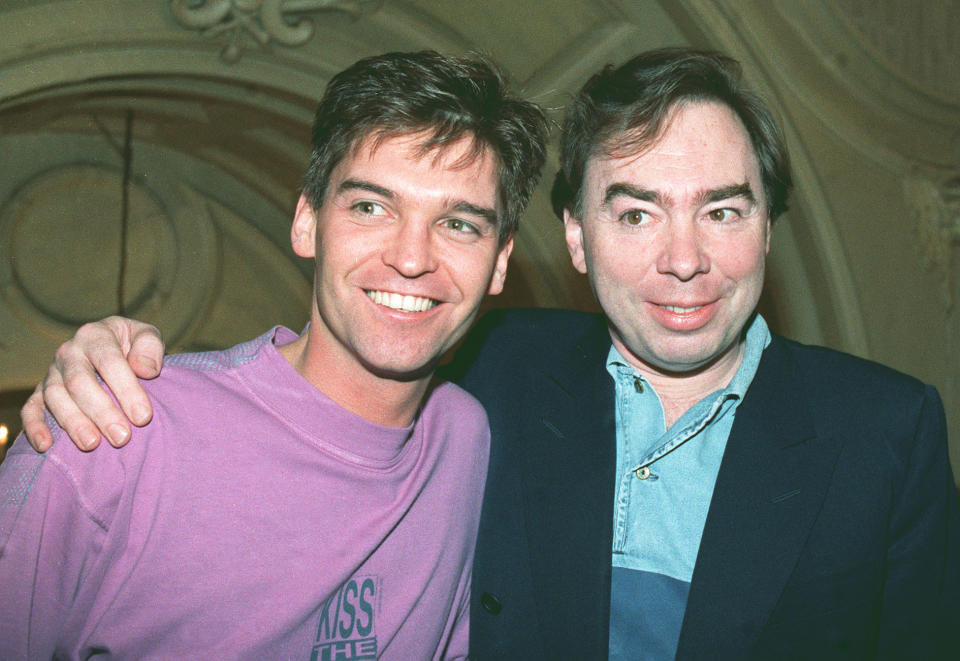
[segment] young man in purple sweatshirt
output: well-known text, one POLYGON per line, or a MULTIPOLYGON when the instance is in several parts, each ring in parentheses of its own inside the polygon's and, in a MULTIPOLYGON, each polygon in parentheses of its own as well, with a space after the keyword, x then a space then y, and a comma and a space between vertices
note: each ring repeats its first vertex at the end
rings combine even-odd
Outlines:
POLYGON ((153 424, 133 432, 139 441, 121 453, 106 445, 87 455, 66 441, 39 455, 20 439, 0 468, 0 658, 86 658, 93 654, 130 658, 462 658, 467 652, 470 572, 488 453, 489 433, 485 412, 471 396, 448 382, 431 389, 434 366, 468 329, 484 296, 501 292, 516 226, 544 160, 545 119, 536 105, 508 97, 499 74, 482 62, 424 52, 363 59, 332 79, 316 112, 311 160, 290 233, 295 253, 316 260, 311 322, 301 336, 281 327, 225 351, 172 357, 162 376, 146 385, 154 405, 153 424))

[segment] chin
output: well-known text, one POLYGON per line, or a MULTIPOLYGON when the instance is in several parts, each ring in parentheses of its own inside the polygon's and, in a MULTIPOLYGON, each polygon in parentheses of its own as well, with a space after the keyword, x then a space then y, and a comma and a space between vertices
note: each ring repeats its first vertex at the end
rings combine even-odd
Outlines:
POLYGON ((697 371, 718 361, 727 351, 719 348, 719 342, 706 342, 702 341, 689 342, 687 346, 667 346, 658 351, 653 352, 650 358, 646 362, 660 371, 676 374, 682 374, 697 371))
POLYGON ((440 355, 426 357, 412 357, 408 359, 397 359, 396 355, 388 359, 380 358, 371 358, 364 361, 365 366, 369 372, 381 378, 397 381, 414 381, 430 377, 435 370, 440 361, 440 355))

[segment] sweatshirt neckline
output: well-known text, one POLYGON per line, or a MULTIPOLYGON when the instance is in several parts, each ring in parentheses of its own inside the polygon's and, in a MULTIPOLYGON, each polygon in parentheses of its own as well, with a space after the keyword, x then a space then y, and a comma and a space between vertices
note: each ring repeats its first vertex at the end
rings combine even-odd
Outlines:
POLYGON ((299 374, 280 353, 277 348, 298 338, 297 334, 282 326, 276 326, 261 336, 256 359, 247 364, 247 369, 241 371, 241 377, 251 392, 311 440, 348 461, 388 465, 399 461, 417 429, 417 420, 404 427, 392 427, 375 423, 343 408, 320 391, 299 374))

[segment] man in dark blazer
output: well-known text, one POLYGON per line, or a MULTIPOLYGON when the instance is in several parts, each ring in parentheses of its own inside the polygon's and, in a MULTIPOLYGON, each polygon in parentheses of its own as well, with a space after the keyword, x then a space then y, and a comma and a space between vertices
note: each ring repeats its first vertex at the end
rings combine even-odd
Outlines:
MULTIPOLYGON (((589 80, 568 110, 554 199, 574 265, 588 276, 606 316, 540 310, 493 313, 481 321, 455 365, 461 382, 489 411, 493 442, 473 578, 471 656, 480 659, 708 658, 960 658, 960 516, 948 459, 943 408, 935 389, 880 365, 768 334, 758 364, 748 366, 751 340, 762 322, 756 314, 771 223, 785 208, 790 179, 785 140, 766 105, 741 85, 737 63, 714 54, 670 50, 644 53, 616 69, 609 67, 589 80), (695 483, 708 482, 704 517, 691 523, 701 542, 666 550, 668 557, 689 555, 693 576, 665 577, 648 541, 674 525, 658 511, 643 512, 655 525, 622 518, 624 496, 645 498, 653 470, 676 485, 673 493, 696 510, 695 483), (660 438, 623 438, 623 401, 640 396, 612 379, 614 364, 659 396, 660 438), (733 396, 726 438, 709 437, 710 413, 703 429, 684 439, 682 427, 697 424, 697 407, 738 379, 748 381, 744 396, 733 396), (672 453, 700 453, 711 444, 722 446, 712 470, 691 460, 658 469, 672 453), (652 462, 618 465, 617 453, 632 444, 648 449, 663 442, 665 449, 652 462), (640 536, 636 564, 618 562, 618 539, 640 536)), ((685 502, 666 516, 687 516, 685 502)))
POLYGON ((822 348, 803 346, 770 333, 757 310, 772 222, 785 210, 791 175, 783 136, 767 106, 741 85, 737 63, 717 54, 675 49, 644 53, 618 68, 608 67, 589 80, 568 110, 554 200, 574 266, 588 276, 605 315, 541 310, 494 312, 483 319, 459 352, 449 372, 482 401, 490 416, 492 447, 473 577, 470 657, 480 659, 719 658, 955 658, 960 649, 960 515, 948 461, 943 408, 934 389, 885 367, 822 348))
MULTIPOLYGON (((957 597, 960 525, 946 451, 943 412, 934 389, 874 363, 774 336, 737 414, 722 463, 698 553, 676 658, 957 658, 957 597)), ((487 407, 494 438, 474 568, 470 657, 481 659, 605 659, 608 649, 615 438, 614 387, 603 365, 611 342, 603 317, 568 312, 533 310, 488 314, 476 331, 489 334, 463 382, 487 407)))

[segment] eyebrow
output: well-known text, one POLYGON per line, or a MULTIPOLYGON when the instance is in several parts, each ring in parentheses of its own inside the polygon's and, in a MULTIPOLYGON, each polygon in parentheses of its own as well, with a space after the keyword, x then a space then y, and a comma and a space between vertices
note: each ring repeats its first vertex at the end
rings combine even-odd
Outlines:
POLYGON ((755 203, 756 199, 754 194, 748 183, 744 182, 702 192, 699 196, 699 200, 700 204, 705 204, 733 198, 742 198, 751 203, 755 203))
MULTIPOLYGON (((396 194, 391 190, 364 180, 349 178, 338 184, 337 193, 353 190, 362 190, 377 194, 391 200, 396 198, 396 194)), ((498 225, 498 215, 495 209, 481 206, 462 200, 458 200, 451 205, 454 210, 476 216, 484 219, 494 226, 498 225)))
POLYGON ((374 193, 390 199, 395 198, 395 194, 390 190, 367 181, 351 178, 347 178, 337 186, 337 193, 353 190, 362 190, 374 193))
MULTIPOLYGON (((658 191, 638 187, 623 182, 612 184, 605 189, 602 205, 607 206, 617 197, 626 196, 634 199, 664 205, 665 199, 658 191)), ((755 196, 749 184, 745 182, 738 184, 733 184, 700 192, 697 197, 698 205, 710 203, 733 198, 742 198, 752 203, 756 202, 755 196)))
POLYGON ((639 188, 627 183, 615 183, 607 187, 604 194, 602 206, 607 206, 616 198, 622 196, 630 197, 641 201, 652 202, 660 202, 662 199, 659 193, 649 189, 639 188))
POLYGON ((496 210, 491 208, 478 206, 465 201, 458 201, 452 206, 455 210, 473 215, 485 219, 489 223, 495 227, 498 223, 498 216, 496 210))

